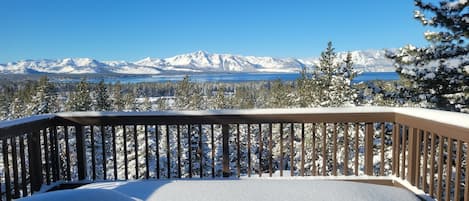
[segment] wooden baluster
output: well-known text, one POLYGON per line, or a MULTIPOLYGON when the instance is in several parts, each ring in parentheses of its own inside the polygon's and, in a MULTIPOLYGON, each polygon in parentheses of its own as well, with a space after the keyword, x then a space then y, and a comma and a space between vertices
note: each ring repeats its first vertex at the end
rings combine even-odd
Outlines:
POLYGON ((305 176, 304 171, 305 173, 305 126, 303 122, 301 125, 301 167, 300 172, 301 176, 305 176))
POLYGON ((25 141, 23 136, 22 134, 19 138, 20 148, 19 146, 20 155, 21 163, 20 161, 21 171, 21 181, 22 193, 22 197, 24 197, 28 195, 27 187, 26 162, 25 147, 24 143, 25 141))
POLYGON ((171 178, 171 167, 170 163, 171 165, 170 148, 170 138, 169 125, 165 125, 166 131, 166 149, 167 165, 167 178, 171 178))
POLYGON ((127 143, 127 134, 126 127, 127 126, 123 125, 123 140, 124 146, 123 144, 124 152, 124 168, 125 180, 128 180, 128 160, 127 143))
MULTIPOLYGON (((33 131, 28 137, 28 146, 29 172, 31 187, 31 194, 40 190, 43 180, 42 158, 41 149, 40 135, 40 131, 33 131)), ((81 156, 78 147, 80 142, 81 141, 77 140, 77 146, 78 168, 79 178, 83 178, 84 170, 82 170, 83 166, 82 165, 79 157, 81 156)))
POLYGON ((423 131, 423 143, 424 141, 423 148, 423 156, 422 175, 422 180, 423 190, 424 192, 428 192, 428 182, 427 178, 428 174, 427 175, 428 163, 428 137, 427 132, 423 131))
POLYGON ((317 176, 316 159, 317 161, 316 150, 316 123, 313 123, 312 128, 312 161, 313 159, 312 164, 312 176, 317 176))
POLYGON ((252 176, 251 175, 251 138, 250 140, 251 134, 251 126, 249 123, 247 126, 247 137, 248 149, 247 153, 248 171, 248 177, 252 176))
MULTIPOLYGON (((465 176, 465 180, 464 185, 465 183, 464 190, 464 201, 469 201, 469 174, 466 173, 469 173, 469 164, 467 163, 466 162, 465 172, 466 172, 465 176)), ((466 142, 466 161, 469 161, 469 142, 466 142)))
POLYGON ((160 139, 159 125, 155 125, 155 132, 156 150, 155 154, 156 160, 156 178, 159 179, 160 179, 160 151, 159 147, 160 139))
POLYGON ((359 123, 355 123, 355 144, 354 142, 355 147, 354 156, 355 154, 354 165, 354 170, 355 176, 358 176, 359 172, 358 174, 359 167, 358 169, 359 163, 359 123))
POLYGON ((397 127, 395 122, 393 123, 392 136, 392 173, 393 175, 397 175, 397 172, 396 165, 398 161, 397 153, 399 148, 398 142, 398 138, 396 130, 397 130, 396 126, 397 127))
POLYGON ((333 144, 333 175, 336 176, 337 176, 337 149, 338 151, 337 144, 337 123, 334 123, 333 126, 333 140, 332 138, 333 144))
POLYGON ((229 177, 231 173, 230 174, 230 169, 229 165, 230 161, 229 156, 229 125, 227 124, 223 124, 222 127, 222 142, 223 162, 222 160, 223 168, 223 177, 229 177))
POLYGON ((364 171, 366 175, 372 176, 374 174, 373 171, 373 142, 374 132, 373 123, 368 123, 370 122, 366 123, 365 134, 365 171, 364 171))
POLYGON ((93 124, 91 127, 90 125, 91 135, 91 156, 92 168, 92 179, 93 181, 96 180, 96 165, 95 148, 95 130, 93 124))
POLYGON ((139 156, 138 151, 138 136, 137 125, 133 125, 133 134, 134 148, 135 172, 135 179, 138 179, 139 177, 139 164, 138 160, 139 156))
POLYGON ((149 152, 148 133, 149 135, 148 129, 148 125, 143 125, 144 127, 144 135, 145 151, 145 178, 148 179, 149 179, 149 171, 150 173, 149 164, 149 152))
POLYGON ((462 142, 461 140, 457 140, 456 151, 456 172, 454 186, 454 196, 453 200, 460 200, 460 186, 461 176, 462 170, 461 172, 462 166, 461 168, 462 156, 462 142))
POLYGON ((348 131, 349 127, 348 123, 345 123, 344 132, 344 167, 343 174, 346 176, 348 176, 348 170, 349 152, 349 146, 348 131))
POLYGON ((47 134, 47 128, 44 128, 43 131, 42 136, 43 134, 44 152, 44 163, 45 161, 44 167, 45 171, 46 183, 48 185, 50 185, 51 180, 50 179, 50 173, 49 158, 50 160, 49 153, 48 137, 47 134))
POLYGON ((416 164, 418 148, 417 145, 417 129, 415 128, 409 128, 408 141, 408 166, 407 179, 413 186, 417 186, 418 185, 415 179, 417 174, 416 173, 418 168, 417 168, 416 164))
POLYGON ((65 148, 65 152, 66 158, 65 156, 66 164, 66 175, 67 181, 71 181, 71 172, 70 153, 69 136, 69 130, 68 126, 64 126, 64 134, 65 148))
POLYGON ((86 172, 87 164, 85 142, 85 135, 84 131, 83 126, 79 125, 75 125, 76 145, 77 158, 78 178, 79 180, 83 180, 86 179, 87 175, 86 176, 87 170, 86 172))
POLYGON ((237 177, 239 178, 241 173, 241 169, 240 160, 241 156, 240 137, 240 126, 238 123, 236 126, 237 131, 236 134, 236 139, 237 153, 237 157, 236 161, 237 165, 237 177))
POLYGON ((117 155, 116 138, 116 131, 115 126, 112 126, 112 142, 113 158, 113 164, 114 176, 114 180, 116 180, 118 179, 117 162, 117 155))
POLYGON ((284 160, 283 141, 283 123, 280 123, 280 168, 279 166, 280 172, 280 176, 283 176, 283 172, 284 166, 283 162, 284 160))
POLYGON ((406 128, 403 126, 400 126, 400 128, 402 127, 402 159, 401 174, 401 178, 404 179, 405 179, 406 160, 406 151, 407 137, 406 128))
POLYGON ((212 178, 216 177, 215 176, 215 145, 214 140, 215 142, 214 135, 214 126, 215 125, 211 124, 211 158, 212 166, 211 164, 212 171, 211 169, 212 174, 212 178))
POLYGON ((294 125, 295 124, 291 123, 290 128, 290 175, 293 176, 294 176, 294 140, 295 136, 294 131, 294 125))
POLYGON ((182 169, 181 165, 182 167, 181 160, 181 142, 180 129, 180 125, 176 125, 177 127, 177 165, 178 169, 177 170, 178 178, 181 178, 182 176, 181 167, 182 169))
POLYGON ((260 124, 258 124, 259 130, 259 157, 258 161, 259 159, 259 163, 258 172, 260 178, 262 175, 262 160, 263 144, 262 127, 262 125, 260 124))
POLYGON ((189 165, 188 163, 189 169, 189 178, 192 178, 192 170, 193 172, 192 165, 192 150, 193 152, 192 147, 192 134, 191 125, 187 125, 188 129, 187 128, 188 132, 187 134, 188 136, 188 161, 189 165))
POLYGON ((12 164, 13 175, 14 193, 13 198, 15 199, 20 197, 20 192, 19 181, 18 160, 17 152, 17 148, 16 143, 17 145, 17 139, 16 137, 12 137, 11 139, 10 137, 11 146, 12 164))
POLYGON ((12 200, 11 189, 10 167, 9 164, 9 146, 8 139, 3 139, 2 141, 3 157, 4 167, 3 165, 4 171, 5 187, 6 197, 7 201, 12 200))
POLYGON ((422 152, 421 154, 422 147, 421 149, 422 141, 421 130, 419 129, 415 129, 416 138, 416 143, 415 158, 416 156, 415 165, 415 176, 414 178, 415 186, 419 188, 420 189, 422 188, 420 184, 421 174, 420 167, 422 166, 421 163, 421 158, 422 152))
POLYGON ((435 165, 435 161, 436 141, 436 137, 435 133, 432 133, 431 136, 431 142, 430 159, 430 176, 429 181, 430 179, 429 190, 429 194, 433 197, 435 196, 434 189, 434 179, 435 165))
POLYGON ((439 152, 438 163, 438 169, 437 188, 437 199, 441 201, 443 188, 442 183, 443 165, 444 161, 443 158, 444 154, 443 153, 444 137, 440 136, 439 135, 438 141, 439 139, 439 149, 438 154, 439 152))
POLYGON ((203 147, 203 135, 202 124, 200 124, 198 125, 199 131, 199 161, 199 174, 200 178, 203 178, 204 166, 203 158, 204 154, 203 147))
POLYGON ((272 177, 273 171, 273 136, 272 127, 272 123, 269 123, 269 146, 268 144, 269 148, 269 176, 272 177))
POLYGON ((322 172, 323 176, 326 176, 327 158, 326 152, 327 142, 327 132, 326 134, 327 124, 325 123, 323 123, 322 132, 323 130, 322 135, 323 140, 322 149, 323 163, 322 166, 322 172))
POLYGON ((54 161, 53 166, 52 165, 54 171, 53 178, 54 182, 60 180, 60 172, 61 160, 58 158, 60 157, 59 152, 58 135, 56 126, 53 126, 52 129, 52 134, 53 138, 51 138, 52 142, 51 142, 54 146, 53 153, 53 157, 54 161))
POLYGON ((107 165, 106 148, 106 142, 105 127, 101 125, 100 127, 101 133, 102 152, 102 162, 103 176, 103 180, 106 180, 107 178, 107 170, 106 165, 107 165))
POLYGON ((450 200, 451 189, 452 171, 452 160, 453 148, 452 150, 453 144, 453 139, 450 137, 447 142, 448 144, 448 148, 447 150, 448 154, 446 160, 446 179, 445 177, 446 185, 445 184, 446 189, 445 196, 445 200, 450 200))
POLYGON ((380 155, 381 153, 380 164, 380 176, 384 176, 385 159, 384 154, 385 156, 385 124, 383 121, 381 124, 381 131, 380 136, 381 140, 380 155))

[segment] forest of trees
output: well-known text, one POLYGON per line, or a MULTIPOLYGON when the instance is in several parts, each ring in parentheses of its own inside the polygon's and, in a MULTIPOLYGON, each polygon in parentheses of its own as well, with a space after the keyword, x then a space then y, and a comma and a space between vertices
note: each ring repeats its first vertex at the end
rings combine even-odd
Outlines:
MULTIPOLYGON (((51 82, 47 76, 43 76, 39 80, 13 81, 3 81, 0 85, 0 92, 5 95, 0 97, 0 119, 14 119, 39 114, 72 111, 148 111, 181 110, 234 109, 312 107, 351 106, 358 105, 407 106, 420 106, 448 110, 467 112, 468 98, 467 72, 461 70, 461 66, 448 71, 441 72, 442 65, 435 69, 438 80, 421 79, 429 73, 435 74, 426 69, 427 74, 420 75, 420 77, 410 76, 399 67, 397 71, 402 74, 400 81, 373 81, 358 83, 352 83, 353 78, 359 73, 354 69, 350 53, 344 61, 338 61, 337 56, 330 41, 327 48, 322 52, 319 65, 311 71, 303 69, 298 79, 294 81, 275 80, 271 81, 218 83, 214 82, 192 82, 189 75, 179 82, 129 83, 105 83, 101 81, 97 83, 88 82, 86 78, 82 78, 79 83, 57 82, 51 82)), ((400 57, 390 55, 396 60, 398 64, 402 63, 400 57)))
POLYGON ((148 111, 181 110, 234 109, 267 108, 318 107, 364 105, 399 105, 410 104, 406 98, 399 95, 398 91, 401 84, 398 80, 387 82, 377 81, 353 84, 352 80, 358 73, 353 67, 351 55, 349 54, 345 61, 338 61, 332 43, 328 43, 327 47, 321 55, 319 66, 311 71, 303 70, 300 77, 295 81, 284 81, 280 80, 253 82, 232 82, 228 83, 192 82, 189 75, 179 82, 134 83, 130 84, 98 82, 100 83, 92 83, 83 78, 79 83, 51 82, 47 76, 43 76, 39 80, 19 81, 3 81, 0 86, 0 90, 4 95, 0 98, 1 119, 12 119, 39 114, 72 111, 148 111))

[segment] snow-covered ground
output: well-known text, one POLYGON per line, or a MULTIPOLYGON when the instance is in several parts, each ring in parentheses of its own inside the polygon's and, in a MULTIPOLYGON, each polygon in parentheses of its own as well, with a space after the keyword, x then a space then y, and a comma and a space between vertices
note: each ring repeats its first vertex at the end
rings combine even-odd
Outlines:
POLYGON ((292 201, 340 201, 344 200, 353 201, 374 201, 378 200, 383 201, 418 201, 419 199, 412 193, 404 189, 394 187, 353 182, 326 180, 304 179, 242 179, 220 180, 169 180, 147 181, 105 182, 86 185, 74 190, 65 190, 39 194, 27 198, 19 199, 25 201, 43 201, 67 200, 71 201, 80 200, 120 201, 135 200, 202 201, 251 201, 255 200, 260 201, 283 201, 287 200, 292 201))

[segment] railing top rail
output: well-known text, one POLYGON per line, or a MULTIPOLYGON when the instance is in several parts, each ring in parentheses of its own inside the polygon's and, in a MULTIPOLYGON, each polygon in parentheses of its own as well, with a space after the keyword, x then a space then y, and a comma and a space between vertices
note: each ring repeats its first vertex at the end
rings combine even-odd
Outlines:
POLYGON ((439 110, 419 108, 397 107, 399 108, 393 108, 393 111, 397 114, 418 118, 444 124, 455 126, 466 129, 469 129, 469 114, 465 113, 453 112, 439 110))
POLYGON ((137 123, 153 123, 158 122, 170 124, 175 121, 179 123, 257 123, 266 122, 347 122, 379 122, 385 121, 407 123, 405 120, 411 118, 419 119, 420 122, 429 121, 442 125, 446 125, 456 127, 464 133, 469 130, 469 114, 419 108, 407 108, 363 106, 365 107, 346 107, 324 108, 299 108, 275 109, 224 110, 192 111, 138 112, 67 112, 63 113, 39 115, 15 120, 0 122, 0 132, 5 130, 26 131, 39 127, 46 127, 49 125, 44 123, 53 119, 57 119, 79 124, 103 124, 116 122, 114 124, 137 123))
POLYGON ((61 117, 105 117, 128 116, 227 116, 250 115, 292 115, 299 114, 297 115, 306 114, 354 114, 377 113, 393 113, 395 108, 389 107, 373 107, 341 107, 319 108, 296 108, 274 109, 252 109, 230 110, 215 110, 193 111, 172 111, 150 112, 71 112, 57 113, 56 116, 61 117))

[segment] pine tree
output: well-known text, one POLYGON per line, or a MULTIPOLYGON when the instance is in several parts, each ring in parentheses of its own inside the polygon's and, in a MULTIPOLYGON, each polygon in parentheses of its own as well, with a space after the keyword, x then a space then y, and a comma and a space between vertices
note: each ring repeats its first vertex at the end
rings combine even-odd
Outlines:
POLYGON ((110 111, 111 109, 111 104, 110 99, 107 88, 104 82, 104 80, 101 80, 96 87, 96 106, 95 110, 100 111, 110 111))
MULTIPOLYGON (((2 95, 0 97, 0 120, 4 120, 7 119, 8 115, 10 111, 10 104, 7 97, 8 96, 2 95)), ((3 94, 5 94, 4 92, 3 94)))
POLYGON ((129 91, 129 92, 125 94, 123 98, 124 108, 125 111, 136 111, 137 107, 136 106, 136 97, 133 91, 129 91))
POLYGON ((53 113, 58 111, 59 109, 57 105, 56 104, 57 95, 55 87, 49 80, 47 76, 42 76, 44 77, 41 77, 34 93, 31 98, 31 102, 32 103, 28 104, 27 113, 29 115, 43 114, 48 113, 53 113))
POLYGON ((469 48, 468 39, 469 35, 468 6, 468 1, 452 1, 442 0, 437 6, 433 3, 426 3, 419 0, 415 0, 415 5, 419 8, 414 13, 414 17, 424 25, 432 28, 437 31, 427 31, 424 33, 425 39, 431 44, 426 47, 417 47, 410 45, 401 48, 395 52, 388 52, 387 56, 396 62, 397 72, 401 75, 401 79, 408 79, 411 84, 406 89, 406 93, 410 93, 412 97, 419 97, 418 101, 430 103, 429 107, 450 110, 461 110, 468 107, 469 103, 469 76, 467 67, 469 64, 469 48))
POLYGON ((219 87, 215 96, 212 102, 213 109, 227 109, 228 107, 227 100, 225 96, 225 91, 223 87, 219 87))
POLYGON ((252 90, 248 90, 250 89, 247 87, 243 87, 239 86, 235 88, 235 91, 233 101, 233 107, 237 109, 250 109, 254 108, 255 104, 255 99, 252 94, 252 90))
POLYGON ((119 81, 118 81, 114 84, 112 100, 114 111, 123 111, 124 109, 124 101, 122 95, 122 87, 119 81))
POLYGON ((71 97, 68 104, 70 112, 71 111, 91 111, 92 107, 92 102, 89 89, 88 83, 86 79, 87 78, 82 78, 80 82, 78 84, 75 90, 71 95, 71 97))
POLYGON ((353 64, 351 54, 347 54, 347 59, 343 62, 337 60, 337 54, 332 46, 332 42, 328 42, 328 46, 321 54, 319 60, 319 64, 313 71, 310 76, 304 69, 302 75, 297 82, 298 91, 297 93, 299 97, 296 99, 301 107, 315 107, 319 106, 323 107, 340 106, 353 103, 357 96, 351 82, 356 74, 353 68, 353 64))
POLYGON ((270 90, 269 106, 275 108, 284 108, 290 106, 289 102, 288 91, 289 93, 288 86, 287 86, 279 79, 273 81, 270 90))
POLYGON ((177 109, 182 110, 192 110, 201 109, 203 104, 202 103, 201 89, 191 82, 189 76, 186 75, 180 82, 178 82, 176 87, 175 94, 175 105, 177 109))
POLYGON ((190 77, 186 75, 180 82, 178 82, 175 92, 175 105, 177 109, 186 110, 189 108, 189 96, 191 88, 191 84, 189 78, 190 77))
POLYGON ((203 102, 202 91, 198 86, 194 85, 192 85, 193 90, 192 90, 190 98, 189 107, 190 110, 201 110, 205 109, 203 102))
POLYGON ((13 101, 10 105, 10 107, 9 111, 10 111, 9 115, 9 119, 15 119, 20 118, 25 116, 25 105, 23 101, 19 96, 20 95, 16 94, 13 99, 13 101))
POLYGON ((308 73, 306 68, 303 68, 301 72, 300 71, 300 76, 296 81, 296 98, 295 102, 301 107, 309 107, 311 106, 313 102, 317 100, 316 93, 317 92, 315 88, 316 87, 313 83, 313 81, 310 74, 308 73))

